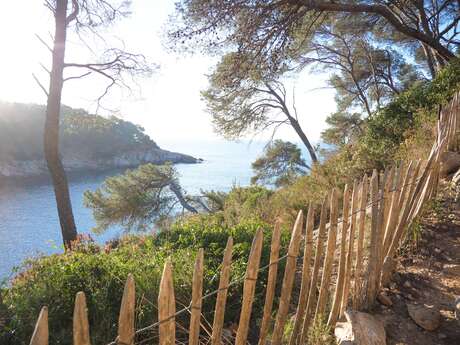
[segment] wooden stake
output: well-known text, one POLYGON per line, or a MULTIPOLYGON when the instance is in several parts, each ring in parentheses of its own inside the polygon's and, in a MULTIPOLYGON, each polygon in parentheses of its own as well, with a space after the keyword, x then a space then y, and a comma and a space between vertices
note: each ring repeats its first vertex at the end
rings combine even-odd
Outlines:
POLYGON ((326 239, 326 231, 327 213, 329 198, 329 196, 326 196, 323 201, 321 209, 319 229, 318 231, 316 245, 316 250, 313 269, 312 274, 307 303, 305 310, 305 314, 299 341, 298 344, 305 344, 306 342, 308 331, 310 325, 310 321, 311 315, 313 311, 313 307, 316 301, 317 285, 318 277, 324 250, 324 243, 326 239))
POLYGON ((360 200, 360 211, 357 248, 356 265, 354 285, 353 304, 353 308, 356 310, 360 309, 362 301, 363 279, 363 263, 364 237, 366 218, 366 213, 368 194, 368 178, 366 174, 362 180, 360 200))
POLYGON ((281 224, 280 220, 277 220, 272 235, 271 249, 270 256, 270 265, 268 274, 264 309, 259 338, 258 345, 265 345, 268 329, 272 316, 273 301, 275 294, 276 282, 278 267, 279 252, 280 248, 281 228, 281 224))
POLYGON ((300 247, 300 240, 303 224, 303 215, 302 211, 299 211, 295 222, 290 241, 282 285, 278 311, 277 314, 273 333, 271 341, 271 345, 279 345, 281 344, 284 331, 284 328, 288 312, 292 291, 296 268, 296 262, 300 247))
POLYGON ((192 284, 192 295, 191 314, 189 332, 189 345, 199 345, 200 326, 202 303, 203 279, 203 273, 204 253, 203 248, 200 248, 198 252, 195 264, 193 277, 192 284))
POLYGON ((39 316, 37 320, 33 334, 31 338, 30 345, 48 345, 49 341, 48 315, 48 309, 45 305, 41 310, 39 316))
POLYGON ((338 204, 337 191, 334 187, 331 194, 330 229, 329 227, 327 247, 321 283, 318 300, 315 313, 314 320, 319 319, 324 314, 327 301, 329 295, 330 281, 334 259, 334 255, 336 244, 337 231, 338 217, 338 204))
POLYGON ((410 165, 406 174, 406 178, 409 182, 404 186, 403 193, 408 195, 405 201, 401 210, 401 216, 396 230, 391 242, 388 252, 387 256, 393 257, 399 245, 399 242, 401 238, 405 228, 407 225, 406 221, 409 214, 410 209, 413 204, 412 202, 413 198, 412 198, 415 187, 415 182, 418 176, 419 166, 420 168, 420 162, 416 162, 412 175, 412 165, 410 165))
POLYGON ((355 180, 353 186, 352 201, 351 222, 349 235, 348 242, 348 247, 346 259, 346 270, 344 282, 343 292, 343 296, 340 308, 339 319, 344 313, 346 309, 348 304, 349 292, 352 279, 352 271, 354 252, 354 243, 355 237, 356 223, 358 208, 358 203, 360 186, 357 180, 355 180))
POLYGON ((220 274, 219 289, 217 296, 212 330, 211 341, 211 345, 220 345, 224 320, 225 309, 227 297, 229 281, 230 279, 230 272, 232 257, 233 240, 232 237, 229 237, 225 248, 222 266, 220 274))
POLYGON ((243 287, 243 293, 242 306, 239 320, 239 324, 236 336, 235 345, 246 345, 247 338, 255 290, 257 280, 258 272, 263 244, 263 234, 262 229, 259 229, 256 234, 253 241, 247 267, 245 279, 243 287))
POLYGON ((160 323, 159 328, 159 345, 175 345, 175 318, 176 306, 174 292, 172 266, 171 261, 169 257, 165 263, 160 285, 158 300, 158 319, 160 323))
POLYGON ((127 280, 125 284, 124 291, 122 299, 119 317, 118 332, 118 336, 117 341, 120 343, 130 345, 134 344, 135 326, 134 327, 135 321, 135 284, 134 279, 132 274, 129 274, 127 280))
POLYGON ((389 245, 394 233, 397 224, 399 212, 398 206, 400 197, 402 190, 403 179, 402 178, 402 174, 404 167, 402 161, 398 168, 396 169, 394 186, 393 191, 391 197, 391 203, 390 207, 389 218, 386 226, 385 231, 383 246, 383 253, 382 257, 384 258, 386 257, 389 245))
POLYGON ((393 169, 390 170, 386 169, 383 177, 379 194, 379 203, 378 224, 377 231, 378 231, 375 254, 377 259, 376 260, 376 268, 374 277, 375 281, 375 286, 374 301, 379 289, 380 279, 383 261, 383 249, 385 222, 386 222, 385 215, 386 210, 388 202, 388 180, 392 173, 393 169))
POLYGON ((300 294, 298 303, 296 313, 294 324, 289 343, 289 345, 296 345, 299 337, 299 332, 301 328, 305 311, 307 300, 309 294, 310 282, 310 265, 312 253, 313 245, 314 210, 314 206, 310 203, 308 211, 306 225, 306 232, 304 242, 304 252, 302 268, 302 273, 300 294))
POLYGON ((366 297, 366 309, 370 307, 374 303, 374 299, 376 290, 376 276, 377 268, 379 257, 378 250, 379 228, 379 197, 378 178, 378 174, 376 170, 374 170, 371 180, 371 204, 372 202, 371 211, 371 234, 369 250, 369 260, 367 272, 366 297))
POLYGON ((82 292, 78 292, 76 295, 74 310, 73 319, 73 345, 90 345, 89 323, 88 320, 87 308, 85 294, 82 292))
POLYGON ((350 208, 350 195, 351 191, 347 183, 344 188, 343 201, 342 226, 341 229, 340 254, 338 273, 337 276, 336 287, 332 305, 328 320, 328 325, 334 328, 340 313, 340 310, 342 302, 343 293, 345 276, 345 265, 347 246, 347 236, 349 224, 350 208))

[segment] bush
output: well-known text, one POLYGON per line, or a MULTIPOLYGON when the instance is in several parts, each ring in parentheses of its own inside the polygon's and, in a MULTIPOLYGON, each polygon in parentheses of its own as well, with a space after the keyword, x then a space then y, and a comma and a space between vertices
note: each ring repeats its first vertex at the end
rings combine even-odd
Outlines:
MULTIPOLYGON (((109 244, 104 248, 99 247, 90 242, 81 244, 75 251, 63 254, 47 256, 28 260, 19 270, 18 274, 9 287, 4 287, 2 293, 6 319, 5 327, 0 330, 0 344, 28 344, 41 306, 47 305, 49 309, 50 343, 57 344, 71 344, 73 306, 75 295, 78 291, 84 291, 87 297, 92 344, 103 344, 114 340, 116 335, 118 315, 124 283, 128 274, 133 273, 136 284, 136 328, 144 327, 156 321, 158 289, 165 260, 170 256, 173 263, 175 291, 178 309, 190 304, 193 266, 197 250, 201 247, 205 248, 204 294, 217 289, 219 278, 222 255, 229 235, 234 237, 234 245, 232 271, 232 281, 244 275, 253 236, 259 227, 264 228, 264 246, 261 266, 269 263, 271 232, 267 225, 259 222, 247 222, 231 228, 223 227, 205 217, 177 223, 170 231, 154 236, 128 236, 109 244)), ((238 320, 242 289, 242 284, 237 284, 229 290, 226 317, 226 322, 238 320)), ((266 270, 259 276, 254 307, 254 320, 261 317, 264 295, 263 290, 267 274, 266 270)), ((212 320, 215 296, 204 300, 203 313, 208 320, 212 320)), ((189 314, 183 313, 179 322, 187 328, 189 314)), ((143 334, 142 339, 153 335, 143 334)), ((287 243, 285 233, 283 243, 287 243)))
MULTIPOLYGON (((460 88, 460 59, 455 59, 445 68, 441 71, 433 81, 429 82, 416 84, 407 91, 401 94, 386 106, 367 119, 365 133, 360 139, 355 149, 357 161, 361 166, 363 172, 368 171, 374 168, 381 169, 395 159, 401 146, 409 138, 420 132, 419 138, 426 134, 427 123, 434 124, 437 119, 440 107, 448 103, 453 96, 460 88)), ((432 141, 432 136, 427 137, 424 142, 432 141)))
POLYGON ((225 199, 223 214, 224 220, 226 224, 232 226, 244 221, 259 219, 271 221, 274 218, 272 205, 270 203, 270 199, 275 191, 273 191, 261 186, 251 186, 249 187, 233 187, 225 199))

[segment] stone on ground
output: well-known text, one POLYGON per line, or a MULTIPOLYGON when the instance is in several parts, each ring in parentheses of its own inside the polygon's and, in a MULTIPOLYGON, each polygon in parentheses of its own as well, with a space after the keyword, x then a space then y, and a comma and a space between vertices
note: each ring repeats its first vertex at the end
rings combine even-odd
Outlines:
POLYGON ((415 304, 407 304, 407 307, 409 315, 415 323, 424 329, 429 331, 433 331, 437 329, 440 325, 441 317, 439 311, 432 306, 415 304))
POLYGON ((377 300, 382 304, 386 306, 390 307, 394 304, 393 303, 391 299, 388 295, 383 292, 380 292, 378 296, 377 295, 377 300))
POLYGON ((337 322, 335 330, 335 335, 339 345, 386 345, 386 336, 383 322, 371 315, 363 312, 346 311, 345 314, 347 321, 345 322, 337 322))

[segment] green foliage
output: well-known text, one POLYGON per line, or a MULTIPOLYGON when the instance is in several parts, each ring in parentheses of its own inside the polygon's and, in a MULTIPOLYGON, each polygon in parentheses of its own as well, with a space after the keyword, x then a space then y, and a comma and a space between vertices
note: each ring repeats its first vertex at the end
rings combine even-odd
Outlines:
POLYGON ((158 166, 153 164, 146 164, 132 170, 128 170, 123 174, 107 178, 102 186, 95 191, 84 191, 84 206, 91 208, 96 222, 95 232, 102 232, 112 225, 121 224, 127 231, 134 230, 142 231, 155 224, 166 223, 169 218, 173 216, 180 210, 179 205, 185 210, 194 213, 198 213, 198 209, 202 208, 208 212, 214 212, 224 201, 225 193, 211 192, 206 192, 201 196, 190 196, 185 194, 180 185, 177 171, 171 164, 167 164, 158 166))
POLYGON ((325 143, 340 146, 351 143, 355 141, 359 135, 363 133, 363 121, 359 113, 337 112, 330 115, 326 118, 326 124, 329 126, 321 133, 321 137, 325 143))
POLYGON ((302 157, 302 153, 300 149, 297 145, 290 142, 286 142, 281 140, 276 140, 265 147, 263 154, 252 163, 252 168, 255 174, 251 179, 252 184, 259 183, 279 187, 287 185, 293 182, 298 177, 306 173, 307 164, 302 157))
POLYGON ((94 191, 85 191, 84 196, 84 205, 92 209, 94 218, 96 221, 96 226, 93 230, 97 232, 103 232, 109 227, 115 224, 120 224, 128 230, 144 230, 156 220, 169 215, 176 201, 175 195, 169 187, 173 183, 177 180, 177 173, 175 169, 172 165, 157 166, 152 164, 145 164, 133 170, 127 170, 124 174, 107 178, 102 187, 94 191))
POLYGON ((257 219, 262 219, 270 222, 272 213, 270 209, 270 199, 274 192, 261 186, 252 186, 248 187, 233 187, 226 199, 223 214, 225 223, 229 225, 235 225, 242 221, 257 219))
POLYGON ((334 334, 333 336, 333 331, 332 327, 328 326, 326 318, 321 316, 315 318, 314 323, 310 327, 308 331, 308 345, 336 345, 337 343, 334 334))
POLYGON ((218 211, 222 211, 224 209, 225 201, 227 197, 228 194, 224 192, 220 191, 210 190, 201 190, 201 194, 206 203, 206 208, 209 212, 213 213, 218 211))
MULTIPOLYGON (((113 116, 109 118, 89 114, 81 109, 74 109, 63 105, 61 109, 60 140, 60 152, 65 157, 76 157, 92 159, 112 157, 118 154, 128 153, 133 150, 159 148, 145 133, 143 128, 132 123, 113 116)), ((41 105, 14 103, 0 103, 0 159, 22 160, 37 159, 43 158, 43 134, 45 118, 45 107, 41 105)))
MULTIPOLYGON (((71 344, 72 313, 75 294, 79 291, 84 291, 87 297, 92 344, 105 344, 115 339, 119 308, 124 284, 128 273, 133 273, 136 284, 136 327, 140 328, 148 325, 157 320, 157 306, 158 289, 164 263, 167 257, 171 257, 174 273, 174 283, 178 309, 190 303, 193 264, 198 248, 205 248, 204 293, 208 293, 217 289, 223 252, 229 235, 234 238, 234 246, 232 268, 232 281, 240 280, 244 275, 253 237, 258 228, 264 229, 264 243, 261 266, 267 265, 269 261, 271 230, 267 224, 254 221, 242 223, 234 227, 221 226, 218 217, 213 215, 202 215, 178 222, 169 230, 153 236, 129 236, 108 244, 103 249, 91 243, 82 243, 72 252, 28 260, 19 270, 19 275, 2 291, 3 303, 6 310, 6 326, 0 330, 0 344, 28 344, 40 308, 45 304, 49 307, 51 344, 71 344)), ((230 323, 238 320, 242 293, 242 283, 237 283, 229 289, 225 322, 230 323)), ((254 306, 255 320, 261 317, 263 306, 267 269, 259 274, 254 306)), ((203 302, 203 315, 211 321, 216 296, 212 296, 203 302)), ((186 328, 189 321, 188 313, 179 317, 179 322, 186 328)), ((157 333, 157 329, 141 335, 138 340, 146 339, 157 333)), ((285 249, 288 232, 284 232, 282 242, 285 249)), ((179 338, 183 338, 186 334, 179 332, 179 338)))
MULTIPOLYGON (((446 104, 460 88, 460 59, 454 59, 447 67, 440 71, 437 77, 431 82, 420 83, 416 84, 407 91, 401 94, 386 106, 375 113, 366 120, 364 133, 353 148, 354 152, 353 158, 356 172, 367 172, 375 168, 380 169, 397 159, 405 158, 400 150, 410 153, 418 145, 425 148, 432 142, 433 135, 432 126, 437 119, 440 107, 446 104)), ((420 152, 417 157, 407 156, 413 158, 420 158, 420 152)))

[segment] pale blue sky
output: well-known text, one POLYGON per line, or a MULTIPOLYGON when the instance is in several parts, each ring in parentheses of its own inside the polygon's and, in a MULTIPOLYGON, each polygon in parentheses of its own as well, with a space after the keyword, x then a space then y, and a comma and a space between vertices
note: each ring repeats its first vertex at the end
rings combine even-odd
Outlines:
MULTIPOLYGON (((205 104, 200 98, 200 90, 206 88, 207 82, 206 74, 209 74, 216 59, 197 54, 183 57, 167 51, 162 45, 164 29, 169 15, 174 12, 174 2, 169 0, 133 0, 132 15, 128 18, 121 21, 104 34, 108 45, 113 44, 121 47, 121 39, 127 50, 146 55, 149 60, 158 64, 160 68, 151 78, 140 80, 138 92, 132 95, 117 91, 113 92, 105 102, 110 108, 119 110, 119 116, 144 126, 148 134, 161 145, 165 142, 214 139, 218 136, 213 132, 210 116, 205 110, 205 104)), ((34 37, 36 33, 50 43, 50 33, 53 29, 53 21, 47 9, 38 0, 24 0, 22 1, 5 1, 0 12, 0 42, 2 49, 0 56, 0 100, 7 101, 45 103, 45 96, 32 79, 32 72, 38 75, 46 85, 46 75, 41 69, 40 64, 49 65, 51 58, 46 48, 34 37)), ((287 89, 291 91, 295 88, 297 108, 304 129, 311 140, 317 141, 327 115, 335 110, 333 90, 325 89, 325 76, 305 73, 287 82, 287 89)), ((94 100, 99 95, 103 87, 100 80, 89 79, 68 82, 65 86, 63 100, 65 104, 90 110, 95 110, 94 100)), ((102 43, 97 42, 94 54, 89 53, 76 37, 70 35, 66 61, 83 62, 96 61, 102 43)), ((285 128, 278 133, 277 137, 293 141, 298 141, 294 132, 290 128, 285 128)), ((268 137, 270 133, 266 132, 260 139, 268 137)), ((88 44, 93 45, 90 38, 88 44)))

